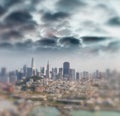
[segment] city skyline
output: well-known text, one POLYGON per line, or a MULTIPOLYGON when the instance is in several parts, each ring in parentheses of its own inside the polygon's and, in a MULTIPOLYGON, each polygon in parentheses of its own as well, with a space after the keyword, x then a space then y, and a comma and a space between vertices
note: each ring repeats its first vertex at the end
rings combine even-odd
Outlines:
POLYGON ((86 70, 81 70, 77 71, 76 68, 74 68, 72 67, 70 62, 66 61, 63 62, 59 68, 59 66, 55 67, 51 66, 49 61, 47 61, 46 66, 39 66, 39 68, 38 69, 35 65, 35 60, 33 56, 31 59, 30 65, 29 66, 25 64, 18 70, 19 69, 17 69, 10 71, 6 68, 8 67, 2 67, 0 73, 0 82, 4 83, 8 83, 10 82, 14 83, 18 81, 26 78, 34 77, 38 76, 36 77, 41 77, 46 79, 59 80, 57 79, 66 80, 70 80, 68 81, 76 80, 92 78, 96 78, 100 79, 107 76, 104 75, 109 75, 106 77, 113 77, 110 75, 114 75, 118 73, 117 72, 116 70, 112 70, 108 68, 107 69, 103 71, 97 69, 93 71, 95 72, 90 72, 86 70))
POLYGON ((119 62, 120 56, 120 33, 119 35, 120 27, 120 12, 119 8, 120 0, 109 0, 109 3, 105 0, 98 1, 96 0, 52 0, 54 1, 46 0, 31 0, 27 1, 21 0, 10 0, 7 1, 3 0, 0 1, 0 57, 0 62, 1 66, 6 66, 10 69, 17 68, 15 67, 20 67, 24 64, 30 63, 26 60, 34 56, 36 61, 44 66, 48 59, 54 66, 60 65, 64 61, 70 61, 72 65, 79 70, 83 70, 82 69, 91 71, 95 69, 99 69, 103 70, 108 67, 114 69, 120 70, 120 66, 119 62), (59 61, 59 63, 56 62, 59 61))
MULTIPOLYGON (((76 69, 78 71, 85 71, 85 70, 90 72, 94 72, 93 71, 98 69, 99 70, 103 71, 109 68, 109 69, 114 70, 120 71, 119 66, 120 67, 118 62, 118 64, 117 63, 115 64, 114 60, 113 62, 110 62, 109 64, 110 66, 107 65, 105 65, 108 64, 108 62, 105 63, 107 64, 99 64, 99 62, 98 62, 99 60, 95 62, 93 64, 93 61, 92 63, 90 59, 89 63, 88 65, 85 60, 86 59, 82 59, 80 63, 79 61, 76 67, 76 64, 74 64, 75 62, 71 60, 66 60, 64 61, 64 59, 60 60, 62 59, 58 59, 60 58, 54 60, 54 63, 53 60, 46 59, 46 62, 44 59, 40 61, 39 62, 39 58, 36 58, 35 56, 35 59, 32 55, 32 57, 28 59, 29 58, 24 59, 23 61, 19 61, 18 65, 17 63, 13 65, 13 62, 10 63, 10 66, 6 65, 1 65, 0 68, 5 67, 9 68, 7 69, 11 71, 17 69, 19 69, 20 70, 23 65, 28 65, 26 66, 31 67, 32 63, 30 61, 31 58, 34 58, 34 63, 34 67, 39 68, 43 66, 45 67, 45 65, 46 67, 48 60, 50 64, 50 68, 51 70, 52 68, 51 66, 56 67, 61 67, 61 65, 63 62, 67 61, 65 62, 70 62, 72 67, 76 69), (119 65, 117 66, 119 67, 115 67, 113 66, 116 65, 116 66, 119 65), (111 66, 112 63, 113 64, 112 67, 111 66), (97 65, 95 64, 98 63, 97 65), (86 63, 87 65, 86 67, 86 63)), ((69 59, 68 57, 67 59, 69 59)))

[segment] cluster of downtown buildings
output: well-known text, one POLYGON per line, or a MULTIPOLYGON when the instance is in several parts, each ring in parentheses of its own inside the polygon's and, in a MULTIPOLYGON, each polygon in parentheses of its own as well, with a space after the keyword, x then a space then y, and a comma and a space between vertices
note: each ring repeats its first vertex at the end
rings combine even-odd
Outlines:
POLYGON ((48 62, 46 67, 42 67, 38 70, 39 69, 35 68, 34 58, 32 58, 31 63, 31 67, 27 67, 25 64, 21 70, 19 70, 8 72, 6 67, 2 68, 1 67, 0 78, 0 82, 3 83, 15 83, 20 80, 34 76, 41 77, 47 79, 57 80, 58 79, 73 81, 82 79, 86 80, 91 78, 100 79, 105 77, 107 78, 113 75, 114 72, 111 72, 108 68, 105 72, 101 72, 98 70, 97 69, 94 73, 90 73, 86 71, 80 72, 76 72, 75 69, 74 69, 70 67, 70 63, 68 62, 64 62, 62 68, 51 68, 51 71, 50 68, 49 62, 48 62))

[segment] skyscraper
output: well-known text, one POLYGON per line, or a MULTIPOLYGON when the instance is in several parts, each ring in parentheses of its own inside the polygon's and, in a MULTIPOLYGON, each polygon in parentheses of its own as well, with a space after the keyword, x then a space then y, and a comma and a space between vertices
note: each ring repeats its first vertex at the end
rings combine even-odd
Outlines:
POLYGON ((23 73, 26 78, 27 75, 27 66, 25 64, 23 67, 23 73))
POLYGON ((85 71, 83 71, 82 74, 82 79, 86 79, 85 80, 89 79, 89 72, 85 71))
POLYGON ((63 79, 63 68, 59 68, 59 73, 58 74, 60 79, 63 79))
POLYGON ((34 70, 35 66, 34 59, 32 56, 31 64, 31 68, 33 68, 34 70))
POLYGON ((76 72, 76 80, 79 80, 80 78, 80 73, 78 72, 76 72))
POLYGON ((63 77, 68 79, 69 78, 70 68, 70 63, 68 62, 64 62, 63 65, 63 77))
POLYGON ((69 76, 69 80, 75 80, 75 69, 70 69, 69 76))
POLYGON ((31 68, 27 68, 27 77, 29 77, 33 76, 33 69, 31 68))
POLYGON ((13 71, 9 73, 10 81, 12 83, 16 83, 17 79, 17 76, 15 71, 13 71))
POLYGON ((54 81, 55 80, 57 79, 57 68, 52 68, 51 77, 54 81))
POLYGON ((5 83, 9 83, 9 75, 7 70, 4 66, 1 70, 0 81, 1 82, 5 83))
POLYGON ((31 64, 32 72, 32 76, 36 76, 37 72, 36 71, 34 58, 32 58, 31 64))
POLYGON ((45 69, 46 68, 42 67, 40 69, 40 76, 42 76, 43 77, 45 73, 45 69))
POLYGON ((4 66, 1 70, 1 74, 2 76, 6 76, 7 74, 7 70, 4 66))
POLYGON ((46 71, 46 78, 49 78, 49 62, 48 60, 46 71))

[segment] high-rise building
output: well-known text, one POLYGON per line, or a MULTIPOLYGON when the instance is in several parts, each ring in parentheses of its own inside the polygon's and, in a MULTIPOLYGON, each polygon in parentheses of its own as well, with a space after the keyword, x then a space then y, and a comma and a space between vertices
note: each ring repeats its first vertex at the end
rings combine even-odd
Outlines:
POLYGON ((111 78, 111 73, 110 69, 106 69, 106 73, 105 71, 106 75, 107 80, 108 79, 111 78))
POLYGON ((40 72, 37 70, 36 72, 36 76, 41 77, 42 77, 40 72))
POLYGON ((37 75, 37 70, 35 69, 31 70, 34 72, 32 72, 34 77, 35 76, 37 75))
POLYGON ((51 77, 54 81, 55 80, 57 79, 57 68, 52 68, 51 77))
POLYGON ((101 72, 98 70, 96 70, 95 75, 95 79, 101 79, 102 77, 102 72, 101 72))
POLYGON ((35 66, 34 57, 33 59, 32 57, 31 64, 31 68, 33 68, 34 70, 35 66))
POLYGON ((1 69, 0 82, 5 83, 9 83, 9 75, 6 68, 4 67, 1 69))
POLYGON ((23 74, 26 78, 27 74, 27 66, 25 64, 23 67, 23 74))
POLYGON ((10 81, 12 83, 16 83, 17 79, 17 76, 15 71, 9 73, 10 81))
POLYGON ((8 74, 7 71, 8 70, 4 67, 2 68, 1 69, 1 76, 4 76, 8 74))
POLYGON ((69 80, 75 80, 75 69, 70 69, 70 73, 69 80))
POLYGON ((21 80, 24 76, 23 72, 19 71, 21 70, 16 70, 17 80, 21 80))
POLYGON ((33 69, 31 68, 27 68, 27 77, 29 77, 33 76, 33 69))
POLYGON ((68 79, 70 75, 69 76, 70 70, 70 63, 68 62, 64 62, 63 65, 63 77, 66 79, 68 79))
POLYGON ((89 72, 85 71, 83 71, 82 75, 82 79, 83 79, 87 80, 89 77, 89 72))
POLYGON ((46 71, 46 78, 49 78, 49 72, 50 74, 49 69, 49 62, 48 60, 46 71))
POLYGON ((78 72, 76 72, 76 80, 79 80, 80 78, 80 73, 78 72))
POLYGON ((35 66, 35 62, 33 57, 32 56, 31 65, 31 70, 29 67, 28 71, 29 69, 29 72, 27 72, 29 76, 31 75, 32 76, 36 76, 37 74, 35 66), (31 71, 32 71, 32 72, 31 73, 31 71))
POLYGON ((40 75, 43 76, 44 76, 45 72, 45 68, 43 67, 41 67, 40 70, 40 75))
POLYGON ((59 68, 58 77, 61 79, 63 79, 63 68, 59 68))

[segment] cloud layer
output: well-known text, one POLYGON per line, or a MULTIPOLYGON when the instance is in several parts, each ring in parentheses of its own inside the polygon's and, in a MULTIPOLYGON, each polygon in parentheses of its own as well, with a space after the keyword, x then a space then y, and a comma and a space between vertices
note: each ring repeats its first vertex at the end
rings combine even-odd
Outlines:
POLYGON ((85 53, 101 53, 99 52, 109 53, 118 52, 120 48, 120 33, 119 35, 120 27, 120 12, 119 7, 120 1, 116 0, 103 1, 91 0, 51 0, 53 1, 47 0, 1 0, 0 3, 0 49, 17 50, 27 50, 32 51, 30 50, 39 51, 43 50, 65 51, 62 49, 66 49, 68 51, 74 50, 75 51, 85 53))

